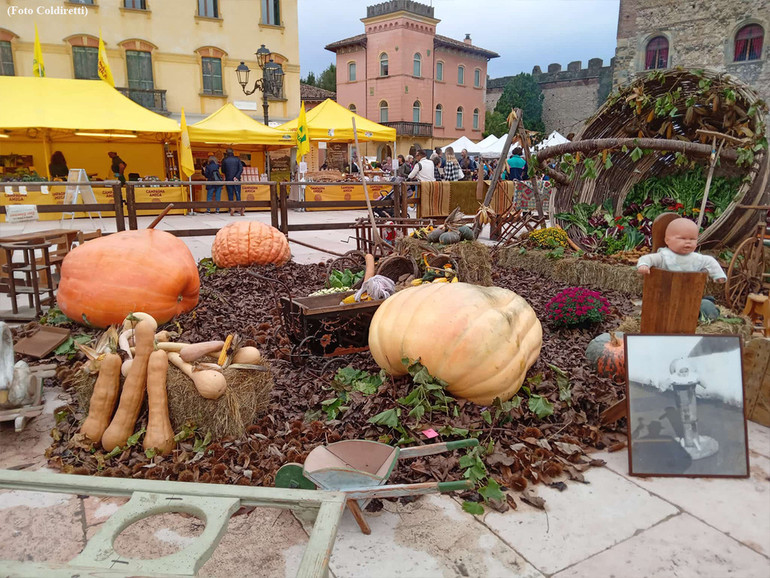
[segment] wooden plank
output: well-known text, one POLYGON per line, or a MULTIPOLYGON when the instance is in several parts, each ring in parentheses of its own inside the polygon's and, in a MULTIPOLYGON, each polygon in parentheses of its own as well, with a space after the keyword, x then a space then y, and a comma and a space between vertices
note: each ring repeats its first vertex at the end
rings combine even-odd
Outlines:
POLYGON ((701 302, 708 274, 701 272, 693 273, 673 272, 653 267, 644 280, 641 325, 640 332, 644 334, 694 334, 697 326, 701 302))
POLYGON ((770 340, 759 338, 749 341, 743 348, 744 386, 745 396, 745 414, 748 419, 770 428, 770 340))
MULTIPOLYGON (((54 562, 39 562, 7 560, 2 560, 2 568, 3 576, 11 576, 15 578, 68 578, 79 577, 83 578, 120 577, 126 578, 135 577, 138 573, 131 571, 123 571, 118 568, 109 569, 101 568, 87 568, 54 562)), ((189 578, 189 575, 177 574, 163 574, 163 578, 189 578)))
POLYGON ((346 503, 343 495, 339 494, 335 500, 324 502, 321 506, 315 521, 296 578, 325 578, 328 573, 329 564, 339 525, 346 503))

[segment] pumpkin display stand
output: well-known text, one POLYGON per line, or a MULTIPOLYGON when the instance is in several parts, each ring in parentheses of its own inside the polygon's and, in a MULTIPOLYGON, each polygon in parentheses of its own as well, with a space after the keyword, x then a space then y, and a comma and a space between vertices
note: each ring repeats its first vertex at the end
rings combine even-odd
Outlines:
POLYGON ((424 274, 426 270, 423 254, 430 253, 449 256, 457 264, 459 281, 484 286, 492 286, 492 263, 491 254, 488 246, 478 241, 468 241, 447 245, 430 244, 423 240, 410 237, 397 238, 395 249, 398 253, 411 256, 417 263, 420 269, 420 275, 424 274))
MULTIPOLYGON (((227 382, 227 388, 221 398, 214 400, 203 398, 196 390, 191 380, 180 370, 171 364, 168 369, 167 380, 169 416, 174 431, 181 431, 185 425, 192 425, 203 433, 210 432, 214 441, 229 436, 238 438, 244 435, 247 427, 255 422, 257 416, 266 410, 273 385, 273 377, 267 361, 262 361, 267 371, 226 368, 223 373, 227 382)), ((67 379, 74 389, 81 412, 87 413, 91 396, 97 376, 78 372, 67 379)))

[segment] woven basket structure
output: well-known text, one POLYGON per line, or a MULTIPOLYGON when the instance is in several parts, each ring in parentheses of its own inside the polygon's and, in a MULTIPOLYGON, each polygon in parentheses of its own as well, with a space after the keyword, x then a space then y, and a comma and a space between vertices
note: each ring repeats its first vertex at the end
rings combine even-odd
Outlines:
MULTIPOLYGON (((547 149, 537 155, 540 163, 559 154, 563 148, 598 139, 655 139, 674 148, 678 146, 688 158, 698 158, 707 164, 712 141, 709 136, 696 133, 698 129, 729 135, 744 142, 726 142, 719 157, 722 166, 735 165, 739 149, 756 148, 765 133, 765 117, 767 106, 752 88, 730 75, 706 70, 673 69, 664 71, 653 71, 639 76, 631 83, 609 97, 572 143, 547 149)), ((584 164, 579 161, 568 185, 559 187, 553 195, 551 213, 554 223, 567 229, 567 225, 553 215, 570 212, 576 203, 589 203, 600 206, 607 199, 613 199, 615 215, 620 215, 627 195, 636 183, 652 176, 664 176, 679 170, 675 163, 677 155, 670 150, 653 150, 634 162, 629 153, 638 145, 608 147, 606 141, 593 146, 587 142, 581 152, 584 158, 606 151, 613 166, 605 169, 602 156, 595 157, 597 178, 581 178, 585 170, 584 164)), ((755 150, 753 162, 739 168, 746 176, 733 202, 698 238, 702 249, 736 245, 753 232, 760 217, 760 211, 742 208, 737 205, 761 205, 770 202, 770 166, 766 147, 755 150)), ((569 231, 570 237, 579 244, 579 232, 573 226, 569 231)), ((651 145, 640 142, 640 149, 651 145)))

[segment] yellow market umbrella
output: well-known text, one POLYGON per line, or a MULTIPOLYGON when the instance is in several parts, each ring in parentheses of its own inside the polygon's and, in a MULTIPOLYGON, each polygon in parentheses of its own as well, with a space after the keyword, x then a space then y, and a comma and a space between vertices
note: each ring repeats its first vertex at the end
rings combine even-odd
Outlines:
MULTIPOLYGON (((356 114, 332 100, 328 99, 319 105, 308 111, 306 115, 309 137, 311 141, 344 142, 351 142, 355 140, 353 131, 352 118, 356 119, 357 134, 359 142, 396 142, 396 130, 376 123, 356 114)), ((290 131, 296 134, 299 119, 294 119, 281 125, 276 129, 290 131)))
POLYGON ((238 109, 231 103, 227 103, 208 117, 192 125, 187 126, 191 142, 202 143, 235 144, 252 144, 291 147, 296 145, 296 139, 294 134, 287 130, 278 130, 267 126, 253 119, 238 109))

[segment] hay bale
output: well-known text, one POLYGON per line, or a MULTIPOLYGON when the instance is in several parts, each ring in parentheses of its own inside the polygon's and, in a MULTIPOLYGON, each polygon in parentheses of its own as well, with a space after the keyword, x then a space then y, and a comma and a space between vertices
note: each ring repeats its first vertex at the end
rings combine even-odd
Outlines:
MULTIPOLYGON (((227 368, 224 373, 228 386, 223 396, 216 400, 206 399, 200 396, 189 378, 173 365, 169 365, 167 380, 169 415, 174 432, 180 431, 186 423, 191 423, 203 433, 210 432, 214 441, 229 436, 239 438, 245 433, 246 427, 253 424, 258 414, 266 410, 273 385, 272 373, 266 361, 262 362, 269 368, 267 372, 250 370, 227 368)), ((88 412, 91 397, 97 376, 80 372, 70 379, 79 407, 84 414, 88 412)))
POLYGON ((421 275, 425 273, 425 264, 422 257, 423 253, 430 252, 447 255, 454 259, 458 265, 458 275, 460 281, 484 286, 492 286, 491 270, 492 270, 491 254, 488 246, 478 241, 465 241, 450 245, 430 244, 423 240, 406 237, 402 237, 397 240, 395 249, 400 253, 410 255, 419 266, 421 275))
MULTIPOLYGON (((737 335, 741 336, 744 342, 750 338, 752 334, 752 326, 749 318, 745 316, 737 316, 730 310, 722 306, 717 306, 720 312, 720 318, 712 322, 703 321, 699 321, 695 333, 698 334, 716 334, 737 335), (740 323, 723 321, 723 319, 737 319, 741 321, 740 323)), ((628 334, 636 334, 640 333, 641 321, 641 314, 624 317, 615 331, 621 331, 628 334)))

